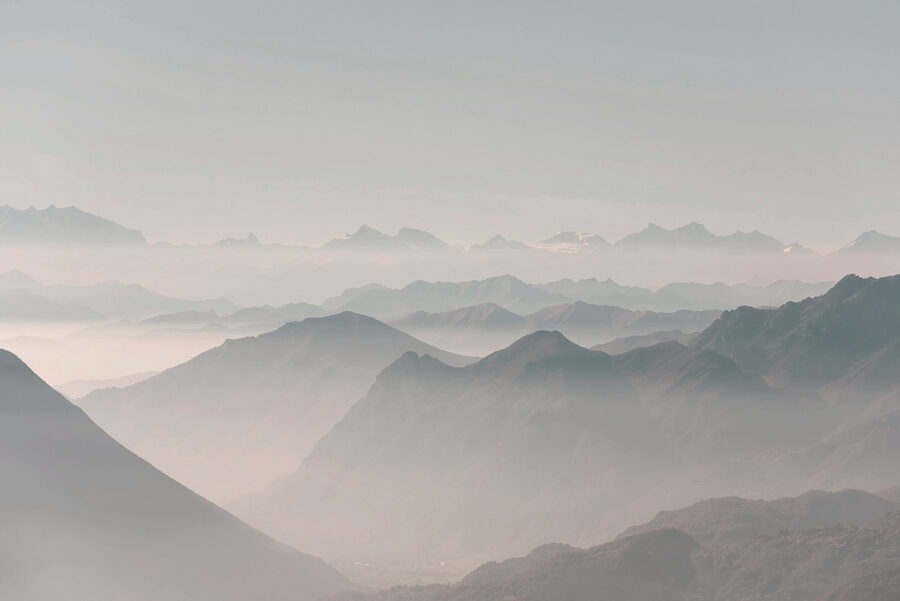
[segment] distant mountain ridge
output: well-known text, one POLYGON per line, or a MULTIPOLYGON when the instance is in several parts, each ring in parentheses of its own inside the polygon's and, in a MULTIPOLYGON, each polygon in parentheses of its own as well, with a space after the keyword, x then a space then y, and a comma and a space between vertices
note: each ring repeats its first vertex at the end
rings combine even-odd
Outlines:
POLYGON ((440 313, 417 312, 391 322, 394 327, 441 347, 468 353, 484 354, 483 349, 491 351, 508 345, 525 334, 538 330, 551 329, 558 330, 582 346, 590 346, 629 334, 644 334, 674 328, 698 331, 712 323, 719 315, 719 311, 681 311, 670 313, 658 313, 646 311, 631 311, 617 307, 596 305, 576 301, 575 303, 554 305, 524 316, 509 311, 493 303, 486 303, 440 313))
POLYGON ((70 245, 147 244, 141 231, 126 228, 110 220, 82 211, 75 207, 58 207, 51 205, 45 209, 30 208, 21 210, 6 206, 0 206, 0 246, 19 245, 48 244, 70 245))
POLYGON ((105 318, 128 318, 147 319, 163 314, 191 311, 212 312, 230 314, 240 310, 240 306, 224 298, 196 301, 165 296, 137 284, 126 284, 113 280, 85 286, 65 285, 45 285, 19 271, 13 270, 0 275, 0 319, 44 319, 93 320, 105 318))
POLYGON ((398 248, 403 247, 426 248, 445 248, 447 244, 432 234, 423 230, 405 227, 401 228, 396 236, 390 236, 363 224, 355 233, 335 238, 324 244, 322 248, 398 248))
POLYGON ((712 249, 738 251, 771 252, 784 253, 785 244, 772 237, 757 231, 747 233, 738 231, 730 235, 722 236, 713 234, 698 222, 692 222, 684 226, 672 229, 666 229, 652 223, 643 230, 626 236, 615 243, 616 247, 627 249, 656 248, 683 249, 712 249))
POLYGON ((326 300, 321 306, 328 311, 351 310, 383 319, 397 319, 419 311, 438 313, 486 303, 493 303, 509 311, 523 315, 553 306, 580 301, 595 305, 609 305, 631 310, 670 312, 684 309, 695 310, 729 309, 744 305, 771 306, 822 294, 832 287, 832 282, 808 283, 782 280, 763 286, 745 285, 729 286, 720 282, 710 284, 688 283, 673 283, 656 290, 619 284, 611 279, 560 280, 556 282, 529 284, 509 274, 466 282, 437 282, 417 281, 397 290, 376 284, 346 291, 340 296, 326 300))
POLYGON ((883 234, 874 230, 870 230, 861 234, 853 241, 840 249, 836 252, 847 254, 848 253, 873 252, 900 252, 900 237, 883 234))

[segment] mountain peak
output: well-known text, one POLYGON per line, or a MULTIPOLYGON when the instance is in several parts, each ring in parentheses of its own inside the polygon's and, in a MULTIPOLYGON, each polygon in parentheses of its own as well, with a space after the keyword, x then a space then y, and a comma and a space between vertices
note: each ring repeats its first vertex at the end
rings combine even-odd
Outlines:
POLYGON ((599 358, 601 356, 572 342, 557 330, 538 330, 519 339, 507 347, 489 355, 476 364, 484 367, 495 368, 501 365, 512 364, 523 364, 540 362, 549 359, 565 356, 587 356, 599 358))
POLYGON ((874 252, 883 251, 900 251, 900 237, 891 236, 874 230, 870 230, 860 234, 856 239, 842 248, 839 252, 855 252, 870 251, 874 252))

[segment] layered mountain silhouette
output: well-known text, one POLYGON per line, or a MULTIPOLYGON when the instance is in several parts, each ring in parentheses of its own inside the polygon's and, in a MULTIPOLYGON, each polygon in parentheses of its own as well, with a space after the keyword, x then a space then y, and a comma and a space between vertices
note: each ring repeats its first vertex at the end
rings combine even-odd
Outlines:
POLYGON ((900 513, 893 512, 858 526, 835 525, 824 528, 796 530, 758 536, 738 544, 700 544, 684 531, 668 528, 642 533, 584 550, 553 546, 537 550, 538 555, 484 566, 456 584, 397 588, 370 596, 345 595, 341 599, 370 599, 374 601, 487 601, 565 599, 569 601, 617 601, 623 599, 647 601, 767 601, 780 598, 795 601, 895 601, 900 552, 900 513))
POLYGON ((509 274, 486 279, 466 282, 436 282, 416 281, 401 289, 392 289, 376 284, 348 290, 341 295, 327 300, 321 305, 325 311, 351 310, 383 319, 396 319, 418 311, 443 312, 484 303, 493 303, 507 310, 524 315, 552 306, 580 301, 590 304, 616 306, 626 309, 665 312, 681 310, 724 310, 744 305, 773 306, 822 294, 832 287, 832 282, 809 283, 780 280, 767 285, 748 285, 728 286, 723 283, 704 284, 696 283, 673 283, 657 290, 621 285, 610 279, 561 280, 542 284, 528 284, 509 274))
POLYGON ((738 231, 730 235, 722 236, 713 234, 704 226, 696 222, 692 222, 684 226, 672 229, 666 229, 652 223, 639 232, 627 235, 614 245, 619 248, 632 250, 641 249, 670 249, 705 250, 710 249, 732 251, 755 252, 772 252, 783 253, 785 245, 771 236, 755 231, 748 233, 738 231))
POLYGON ((0 320, 13 321, 91 321, 102 320, 105 316, 83 305, 76 303, 65 303, 55 302, 40 295, 23 290, 14 290, 0 293, 0 320))
POLYGON ((565 296, 551 293, 525 283, 514 277, 508 275, 466 282, 436 282, 416 281, 400 289, 389 289, 379 286, 362 289, 342 295, 342 304, 329 300, 322 307, 334 308, 336 304, 342 309, 373 316, 380 319, 398 318, 417 311, 441 312, 484 303, 494 303, 510 311, 521 313, 529 313, 542 308, 569 301, 565 296))
POLYGON ((811 404, 780 396, 756 376, 742 372, 731 360, 709 351, 669 344, 614 357, 577 346, 558 332, 539 331, 471 365, 456 369, 434 358, 408 353, 379 375, 375 385, 316 446, 297 471, 266 490, 232 505, 238 513, 276 536, 335 554, 357 553, 404 557, 420 556, 479 557, 530 546, 549 537, 570 541, 597 536, 631 509, 629 502, 647 495, 661 482, 698 464, 816 439, 822 431, 809 425, 811 404))
POLYGON ((579 301, 575 303, 551 306, 525 316, 515 314, 493 303, 487 303, 439 313, 417 312, 391 322, 394 327, 442 348, 468 353, 481 354, 506 346, 527 333, 543 329, 558 330, 577 343, 588 346, 613 339, 629 333, 645 334, 671 328, 699 331, 707 326, 718 317, 719 311, 680 311, 672 313, 659 313, 647 311, 632 311, 610 306, 593 305, 579 301))
POLYGON ((277 543, 172 480, 110 438, 83 413, 48 386, 13 354, 0 350, 0 475, 4 484, 0 489, 0 595, 3 599, 98 601, 123 599, 155 601, 159 599, 202 601, 261 599, 284 600, 311 599, 353 588, 338 572, 320 560, 277 543))
POLYGON ((407 247, 424 248, 444 248, 448 245, 429 232, 406 227, 400 229, 397 235, 391 236, 383 233, 368 226, 363 225, 355 233, 337 237, 324 244, 323 248, 333 249, 342 248, 352 248, 387 249, 407 247))
POLYGON ((191 311, 212 312, 228 315, 239 310, 240 306, 224 298, 198 301, 170 297, 158 293, 136 284, 126 284, 113 280, 85 286, 71 285, 45 285, 23 273, 15 270, 0 275, 0 319, 14 319, 27 316, 33 319, 78 319, 116 318, 146 319, 163 314, 191 311))
POLYGON ((297 467, 312 447, 372 385, 377 374, 406 351, 426 353, 458 366, 471 360, 433 347, 371 318, 347 312, 336 315, 289 323, 274 331, 258 336, 233 340, 130 387, 96 391, 79 402, 91 417, 120 441, 170 475, 213 500, 224 501, 259 488, 297 467))
POLYGON ((57 207, 51 205, 45 209, 30 208, 21 210, 6 206, 0 207, 0 245, 96 245, 119 244, 147 244, 141 231, 128 229, 114 222, 83 211, 75 207, 57 207))

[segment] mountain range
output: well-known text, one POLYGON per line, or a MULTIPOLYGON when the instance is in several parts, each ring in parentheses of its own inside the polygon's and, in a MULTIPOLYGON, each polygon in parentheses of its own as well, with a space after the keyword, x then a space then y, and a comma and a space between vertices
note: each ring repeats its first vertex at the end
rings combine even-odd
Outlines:
POLYGON ((75 207, 58 207, 51 205, 45 209, 37 209, 33 207, 21 210, 6 206, 0 207, 0 246, 21 245, 75 245, 146 244, 143 234, 137 230, 128 229, 114 222, 83 211, 75 207))
POLYGON ((720 311, 679 311, 671 313, 659 313, 648 311, 632 311, 611 306, 594 305, 577 301, 573 303, 550 306, 525 316, 520 316, 490 302, 440 313, 416 312, 391 322, 393 326, 413 336, 442 348, 464 353, 482 355, 508 345, 525 334, 538 330, 549 329, 558 330, 581 346, 590 346, 630 334, 646 334, 668 329, 681 329, 698 332, 713 322, 719 315, 720 311))
POLYGON ((387 249, 400 248, 430 248, 437 249, 447 247, 447 244, 429 232, 417 229, 405 227, 401 228, 395 236, 388 235, 363 224, 355 233, 337 237, 326 243, 321 247, 326 249, 349 248, 387 249))
POLYGON ((832 282, 808 283, 793 281, 777 281, 764 286, 746 284, 730 286, 720 282, 711 284, 689 283, 673 283, 656 290, 619 284, 611 279, 562 280, 541 284, 528 284, 510 274, 467 282, 435 282, 417 281, 399 289, 392 289, 378 284, 347 290, 342 295, 328 299, 321 305, 325 311, 351 310, 382 319, 397 319, 419 311, 431 313, 444 312, 485 303, 493 303, 511 312, 527 314, 549 307, 578 301, 598 305, 609 305, 631 310, 660 311, 729 309, 744 305, 771 306, 822 294, 832 286, 832 282))
MULTIPOLYGON (((530 547, 550 539, 575 544, 603 538, 615 522, 634 521, 644 512, 659 510, 660 499, 687 501, 724 494, 784 495, 814 488, 853 487, 872 490, 894 481, 900 438, 900 370, 892 369, 899 332, 892 329, 897 278, 867 279, 848 276, 822 296, 760 312, 762 317, 744 325, 726 313, 686 346, 672 340, 613 356, 576 345, 557 332, 537 331, 471 365, 453 368, 430 356, 407 353, 379 375, 373 387, 315 446, 297 471, 271 486, 231 505, 242 517, 281 538, 332 556, 369 553, 400 557, 491 557, 530 547), (830 367, 830 379, 810 381, 805 369, 819 362, 830 367), (767 343, 772 328, 778 332, 778 344, 747 353, 734 351, 767 343), (853 342, 849 335, 865 337, 867 344, 853 342), (785 378, 795 370, 804 378, 785 378), (822 387, 839 380, 841 387, 822 387)), ((493 309, 500 322, 510 317, 493 309)))
POLYGON ((131 386, 95 391, 79 401, 79 405, 110 434, 159 468, 214 501, 224 502, 262 487, 296 468, 312 447, 371 386, 379 372, 406 351, 428 353, 456 366, 472 360, 437 349, 371 318, 346 312, 336 315, 289 323, 274 331, 254 337, 231 340, 188 361, 131 386))
POLYGON ((475 557, 495 555, 536 544, 550 535, 568 541, 599 537, 611 523, 627 517, 633 500, 650 495, 658 483, 685 473, 693 465, 816 440, 825 426, 808 416, 820 403, 781 396, 756 376, 743 373, 731 360, 714 353, 670 343, 614 357, 577 346, 558 332, 533 333, 467 367, 451 367, 430 356, 409 352, 380 374, 374 386, 315 447, 297 471, 261 492, 232 505, 239 515, 280 538, 338 555, 351 553, 407 556, 475 557))
POLYGON ((189 311, 210 311, 229 314, 238 311, 241 307, 225 298, 198 301, 168 297, 136 284, 125 284, 112 280, 88 286, 68 285, 46 285, 19 271, 13 270, 0 275, 0 320, 14 320, 24 318, 54 320, 93 320, 107 318, 134 318, 143 319, 166 313, 189 311))
MULTIPOLYGON (((469 250, 543 250, 547 252, 576 252, 582 250, 603 250, 614 251, 647 250, 729 251, 745 253, 781 254, 790 257, 815 255, 814 251, 796 242, 786 245, 772 236, 755 230, 748 233, 739 231, 726 235, 713 234, 703 224, 691 222, 683 226, 669 229, 650 223, 642 230, 627 235, 611 244, 599 234, 572 230, 561 232, 533 244, 508 239, 500 233, 481 244, 472 245, 469 250)), ((45 209, 0 207, 0 245, 68 245, 147 244, 140 230, 129 229, 102 217, 85 212, 75 207, 58 207, 51 205, 45 209)), ((400 250, 407 249, 461 249, 459 245, 451 246, 426 230, 403 226, 393 237, 364 224, 356 232, 336 237, 322 245, 322 249, 400 250)), ((837 254, 869 252, 892 253, 900 251, 900 238, 872 230, 861 234, 853 241, 837 250, 837 254)), ((310 249, 303 246, 284 244, 263 244, 251 233, 245 238, 224 238, 213 244, 198 245, 215 249, 310 249)), ((169 248, 176 246, 167 242, 158 242, 152 247, 169 248)), ((180 244, 183 248, 196 245, 180 244)))
POLYGON ((725 250, 732 251, 784 253, 785 244, 768 235, 755 231, 748 233, 738 231, 724 236, 712 234, 705 226, 696 222, 692 222, 684 226, 672 229, 666 229, 652 223, 639 232, 628 235, 615 243, 616 247, 630 250, 654 248, 704 250, 725 250))
POLYGON ((0 351, 0 477, 5 484, 0 489, 0 598, 26 600, 64 599, 83 601, 102 599, 210 601, 258 599, 311 601, 320 596, 354 588, 342 575, 319 559, 294 550, 263 535, 166 476, 110 438, 83 413, 47 385, 12 353, 0 351))

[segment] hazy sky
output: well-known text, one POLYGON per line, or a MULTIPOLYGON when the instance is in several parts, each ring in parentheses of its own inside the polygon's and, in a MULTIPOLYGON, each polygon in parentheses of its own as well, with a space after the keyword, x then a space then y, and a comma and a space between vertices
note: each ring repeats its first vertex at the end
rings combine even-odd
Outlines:
POLYGON ((537 239, 562 229, 592 230, 614 239, 653 220, 668 227, 699 219, 719 233, 756 228, 823 248, 842 244, 865 228, 900 234, 900 1, 880 2, 687 2, 401 2, 53 2, 0 0, 0 205, 76 205, 145 231, 151 240, 204 241, 255 231, 264 241, 317 243, 366 223, 391 232, 402 225, 424 227, 451 241, 474 241, 500 231, 511 237, 537 239))

